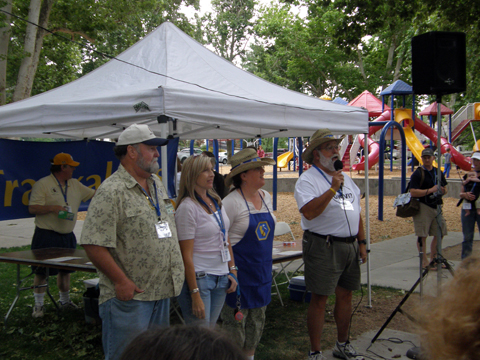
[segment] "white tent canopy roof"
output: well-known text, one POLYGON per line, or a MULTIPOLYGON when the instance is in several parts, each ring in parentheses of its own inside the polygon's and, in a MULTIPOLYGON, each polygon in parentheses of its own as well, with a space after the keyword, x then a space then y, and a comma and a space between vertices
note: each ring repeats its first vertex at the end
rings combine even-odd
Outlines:
POLYGON ((133 123, 146 123, 159 135, 161 130, 156 118, 161 115, 176 119, 176 124, 170 123, 169 132, 182 139, 213 138, 222 139, 237 138, 310 136, 317 128, 327 127, 335 134, 368 133, 368 112, 363 109, 325 101, 277 86, 240 69, 207 49, 167 21, 143 39, 114 59, 79 79, 63 86, 24 100, 0 107, 0 136, 78 138, 116 138, 123 129, 133 123))

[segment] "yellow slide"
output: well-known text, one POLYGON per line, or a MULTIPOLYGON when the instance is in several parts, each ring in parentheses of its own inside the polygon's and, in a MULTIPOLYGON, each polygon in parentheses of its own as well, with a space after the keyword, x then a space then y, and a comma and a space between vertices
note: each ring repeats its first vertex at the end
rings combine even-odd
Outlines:
POLYGON ((286 152, 277 157, 277 167, 280 168, 284 168, 288 166, 289 160, 290 162, 293 158, 293 152, 286 152))
MULTIPOLYGON (((404 128, 403 128, 405 135, 407 145, 410 150, 415 158, 420 162, 418 163, 424 165, 421 158, 421 154, 424 149, 424 147, 420 141, 415 134, 412 128, 413 121, 411 118, 411 110, 401 109, 395 109, 395 121, 400 123, 401 121, 406 120, 404 124, 404 128)), ((436 161, 434 161, 433 164, 434 167, 437 167, 436 161)))
POLYGON ((478 140, 474 146, 473 149, 473 151, 479 151, 480 147, 480 140, 478 140))

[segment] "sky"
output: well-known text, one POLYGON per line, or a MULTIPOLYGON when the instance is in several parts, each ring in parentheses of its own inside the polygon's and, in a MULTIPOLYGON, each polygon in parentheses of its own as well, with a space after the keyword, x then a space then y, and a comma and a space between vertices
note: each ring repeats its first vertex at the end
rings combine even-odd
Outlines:
MULTIPOLYGON (((211 4, 211 0, 200 0, 200 9, 199 14, 200 16, 208 12, 211 12, 212 10, 211 4)), ((183 7, 183 11, 189 18, 193 18, 195 11, 193 8, 189 8, 183 7)), ((258 1, 260 5, 268 5, 272 2, 276 2, 276 0, 256 0, 258 1)), ((304 11, 306 15, 306 9, 302 9, 298 11, 300 12, 301 15, 304 11)))

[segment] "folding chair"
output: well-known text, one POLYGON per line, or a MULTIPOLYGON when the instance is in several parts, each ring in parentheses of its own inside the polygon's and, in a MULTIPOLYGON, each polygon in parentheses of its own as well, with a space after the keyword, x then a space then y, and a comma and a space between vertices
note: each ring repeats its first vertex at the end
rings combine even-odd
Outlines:
MULTIPOLYGON (((280 299, 281 305, 284 306, 282 298, 278 288, 278 286, 284 284, 289 283, 290 279, 286 270, 286 267, 291 264, 292 260, 285 265, 283 263, 279 263, 280 267, 275 265, 272 268, 272 282, 274 283, 271 285, 276 287, 276 293, 272 293, 272 295, 277 294, 280 299), (277 283, 276 279, 282 272, 286 275, 287 281, 282 283, 277 283)), ((287 234, 290 234, 293 242, 295 242, 295 238, 293 234, 289 225, 285 222, 277 222, 275 226, 274 236, 279 236, 287 234)), ((293 273, 294 274, 303 266, 303 262, 293 273)))

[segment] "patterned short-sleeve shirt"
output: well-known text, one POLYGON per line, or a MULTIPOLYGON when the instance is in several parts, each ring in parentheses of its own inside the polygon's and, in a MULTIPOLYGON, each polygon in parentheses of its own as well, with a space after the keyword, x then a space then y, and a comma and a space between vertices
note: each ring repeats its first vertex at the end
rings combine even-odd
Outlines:
MULTIPOLYGON (((158 198, 162 221, 167 221, 172 232, 172 237, 162 238, 158 237, 155 225, 158 221, 158 217, 154 208, 136 180, 120 165, 118 170, 101 184, 89 207, 86 219, 83 226, 80 244, 102 246, 107 248, 115 261, 129 279, 145 292, 136 294, 133 299, 143 301, 154 301, 179 295, 184 281, 184 267, 176 232, 173 208, 161 181, 157 176, 153 175, 147 180, 152 200, 155 204, 158 198)), ((105 275, 99 271, 100 283, 100 304, 115 297, 115 287, 111 280, 105 275)))

